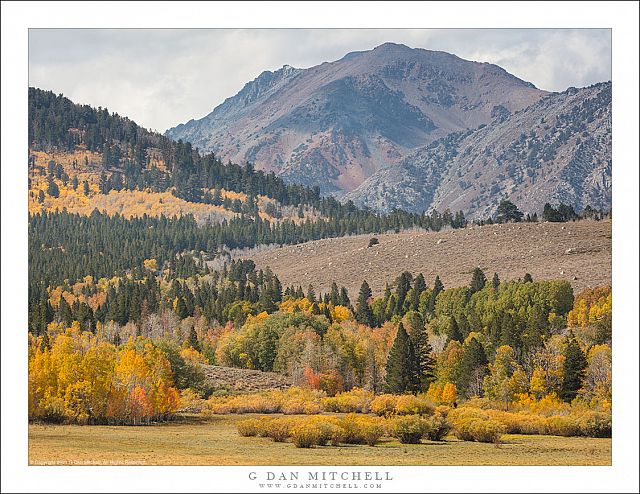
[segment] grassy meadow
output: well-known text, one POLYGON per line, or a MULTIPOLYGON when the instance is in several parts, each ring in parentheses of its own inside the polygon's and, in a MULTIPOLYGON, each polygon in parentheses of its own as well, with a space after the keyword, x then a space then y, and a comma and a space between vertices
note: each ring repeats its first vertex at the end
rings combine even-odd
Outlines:
POLYGON ((267 438, 241 437, 236 430, 236 422, 245 418, 260 415, 241 414, 237 415, 216 415, 203 419, 192 418, 170 423, 148 426, 95 426, 30 424, 29 429, 29 464, 34 465, 566 465, 611 465, 611 439, 530 435, 503 435, 501 445, 460 441, 450 436, 443 442, 424 441, 421 445, 401 444, 395 439, 385 438, 376 446, 354 445, 328 446, 301 450, 290 443, 276 443, 267 438))

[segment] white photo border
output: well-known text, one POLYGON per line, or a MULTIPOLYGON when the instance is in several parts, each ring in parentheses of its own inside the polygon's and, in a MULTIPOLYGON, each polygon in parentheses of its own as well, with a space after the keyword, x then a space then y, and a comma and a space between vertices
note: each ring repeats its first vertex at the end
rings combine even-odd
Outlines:
POLYGON ((390 471, 394 480, 384 484, 377 492, 564 492, 637 492, 638 488, 638 46, 638 2, 181 2, 2 2, 2 141, 1 160, 2 196, 2 348, 2 492, 98 492, 249 492, 258 489, 248 473, 271 471, 390 471), (27 183, 25 169, 27 134, 28 29, 46 27, 195 28, 606 28, 612 29, 613 133, 613 243, 614 329, 613 466, 607 467, 273 467, 44 467, 28 466, 27 457, 27 328, 27 183))

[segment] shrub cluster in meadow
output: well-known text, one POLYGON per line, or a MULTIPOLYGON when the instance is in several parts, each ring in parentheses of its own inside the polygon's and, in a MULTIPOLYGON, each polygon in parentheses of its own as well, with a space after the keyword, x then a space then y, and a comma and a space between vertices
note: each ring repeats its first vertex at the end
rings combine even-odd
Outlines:
POLYGON ((264 417, 241 420, 237 424, 238 433, 245 437, 269 437, 275 442, 284 442, 290 439, 296 447, 305 448, 330 445, 335 446, 342 444, 365 444, 373 447, 385 436, 397 438, 402 444, 417 444, 424 438, 435 441, 442 441, 452 428, 444 414, 437 414, 431 417, 409 416, 384 418, 352 413, 340 417, 321 415, 305 417, 264 417))
POLYGON ((372 412, 380 416, 401 415, 410 415, 414 414, 423 415, 429 415, 433 414, 435 407, 432 401, 424 395, 413 395, 409 394, 403 395, 384 394, 375 397, 372 401, 370 407, 372 412))
POLYGON ((327 396, 324 392, 305 388, 293 387, 286 390, 272 390, 259 393, 229 396, 212 396, 206 402, 204 408, 205 414, 254 413, 270 414, 274 413, 295 414, 317 414, 322 411, 321 400, 327 396))
POLYGON ((359 388, 355 388, 350 391, 338 393, 335 396, 323 398, 321 402, 324 411, 342 413, 368 413, 371 408, 372 402, 375 398, 373 392, 359 388))
POLYGON ((454 425, 457 437, 464 439, 475 430, 476 426, 473 422, 496 423, 505 434, 519 434, 596 437, 602 438, 611 437, 612 423, 612 416, 610 410, 593 410, 578 404, 571 406, 558 400, 551 399, 546 401, 546 408, 535 403, 530 410, 523 407, 515 411, 508 411, 489 408, 490 402, 486 400, 471 400, 460 407, 450 412, 449 417, 454 425))
POLYGON ((373 392, 359 388, 354 388, 347 392, 338 393, 332 397, 328 397, 323 391, 306 388, 292 387, 286 390, 274 390, 251 394, 228 396, 213 396, 207 400, 204 409, 210 414, 247 413, 317 414, 322 412, 345 413, 359 413, 366 414, 371 412, 379 416, 404 415, 430 415, 434 413, 435 407, 432 401, 424 395, 398 395, 386 394, 375 396, 373 392))
POLYGON ((465 407, 451 410, 449 417, 453 426, 453 433, 459 439, 465 441, 472 441, 492 443, 499 443, 501 440, 501 436, 505 431, 504 426, 499 422, 492 419, 490 414, 485 410, 465 407))

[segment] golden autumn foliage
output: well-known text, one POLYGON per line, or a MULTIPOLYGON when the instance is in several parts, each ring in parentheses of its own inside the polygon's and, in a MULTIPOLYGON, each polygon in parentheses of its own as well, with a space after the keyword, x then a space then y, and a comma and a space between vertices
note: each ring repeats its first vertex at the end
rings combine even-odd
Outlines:
POLYGON ((332 416, 283 417, 265 417, 245 419, 237 422, 238 434, 244 437, 269 437, 275 442, 285 442, 289 441, 299 448, 309 448, 317 446, 338 446, 342 444, 365 444, 374 447, 384 436, 397 438, 402 444, 417 443, 424 438, 434 441, 442 441, 452 428, 445 415, 438 415, 430 417, 410 416, 383 418, 350 413, 340 417, 332 416))
POLYGON ((76 328, 69 328, 56 336, 50 349, 41 344, 41 338, 33 340, 29 358, 29 416, 33 419, 52 421, 68 421, 82 423, 142 423, 166 418, 179 409, 179 393, 173 386, 171 367, 164 353, 149 341, 142 338, 132 339, 120 349, 107 342, 101 342, 91 333, 81 332, 76 328))
POLYGON ((207 359, 199 352, 191 347, 185 347, 180 352, 180 356, 187 362, 193 364, 208 364, 207 359))
POLYGON ((404 395, 383 394, 375 397, 371 402, 370 408, 373 413, 380 416, 405 415, 417 414, 420 415, 432 415, 435 409, 433 400, 429 397, 421 394, 416 396, 410 394, 404 395))
POLYGON ((457 392, 456 385, 452 383, 446 383, 443 388, 441 398, 441 402, 444 404, 454 404, 457 400, 457 392))
POLYGON ((143 262, 145 269, 152 271, 157 271, 158 267, 157 260, 155 259, 145 259, 143 262))
POLYGON ((370 410, 371 403, 374 398, 373 392, 359 388, 354 388, 347 392, 338 393, 332 397, 323 398, 322 403, 323 409, 326 411, 344 413, 368 413, 370 410))
POLYGON ((274 390, 251 394, 228 396, 213 396, 208 399, 205 405, 205 413, 212 414, 243 413, 262 413, 315 414, 321 412, 321 399, 326 396, 324 392, 307 388, 292 387, 284 391, 280 390, 274 390))
POLYGON ((568 313, 567 320, 568 327, 584 327, 592 325, 611 317, 612 307, 612 293, 611 286, 602 286, 584 290, 578 295, 575 300, 573 309, 568 313))
MULTIPOLYGON (((312 313, 313 302, 311 302, 306 298, 292 299, 286 299, 279 304, 279 311, 285 313, 291 313, 300 312, 309 315, 312 313)), ((332 321, 338 323, 353 319, 353 315, 349 308, 340 305, 336 306, 329 304, 328 307, 332 321)), ((322 302, 316 304, 321 313, 325 310, 326 304, 322 302)))
POLYGON ((455 384, 450 382, 440 383, 431 383, 426 394, 427 398, 434 403, 445 405, 451 405, 457 402, 457 388, 455 384))
MULTIPOLYGON (((44 211, 66 210, 72 213, 88 215, 96 208, 110 215, 119 214, 128 218, 139 217, 145 214, 149 216, 179 216, 192 214, 199 223, 209 220, 214 222, 232 218, 238 214, 220 205, 190 202, 176 197, 169 191, 160 192, 132 190, 112 190, 107 194, 101 194, 99 187, 100 176, 104 171, 102 164, 102 155, 78 148, 75 152, 49 153, 35 151, 30 154, 36 160, 29 173, 30 184, 28 200, 28 210, 31 215, 44 211), (59 190, 58 198, 47 194, 49 179, 46 172, 41 175, 40 168, 46 171, 49 160, 61 165, 69 179, 66 183, 57 178, 53 179, 59 190), (71 180, 75 176, 80 184, 74 189, 71 180), (44 194, 44 199, 41 203, 38 197, 41 190, 44 194), (88 183, 88 193, 85 194, 83 183, 88 183)), ((312 208, 305 208, 303 218, 298 218, 298 208, 291 206, 283 206, 273 199, 259 195, 256 198, 259 216, 264 220, 277 222, 288 220, 297 224, 318 219, 321 215, 312 208), (271 216, 268 212, 275 208, 280 211, 278 217, 271 216)), ((245 193, 219 189, 221 200, 239 200, 244 205, 249 199, 245 193)), ((150 149, 148 169, 166 170, 165 164, 157 153, 150 149)), ((214 194, 215 189, 208 189, 208 193, 214 194)))

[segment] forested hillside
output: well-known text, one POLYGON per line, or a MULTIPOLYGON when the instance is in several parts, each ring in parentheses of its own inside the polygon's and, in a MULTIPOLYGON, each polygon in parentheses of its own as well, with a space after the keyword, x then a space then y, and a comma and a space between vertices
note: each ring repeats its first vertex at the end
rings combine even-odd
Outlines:
MULTIPOLYGON (((146 130, 125 117, 110 113, 105 109, 75 104, 63 96, 31 87, 29 91, 30 205, 33 212, 66 208, 73 213, 75 207, 97 204, 102 195, 108 195, 113 203, 122 192, 130 192, 139 204, 153 202, 153 198, 140 193, 169 193, 194 207, 202 204, 216 207, 218 215, 243 215, 276 221, 288 219, 297 223, 307 219, 356 220, 361 226, 386 218, 356 207, 351 203, 342 204, 332 198, 321 198, 319 189, 287 183, 273 174, 255 170, 251 163, 236 164, 229 162, 225 164, 213 153, 202 154, 188 142, 176 141, 146 130), (57 201, 62 195, 67 201, 57 201)), ((430 227, 419 215, 405 215, 403 222, 418 226, 430 227)), ((127 216, 138 216, 151 213, 142 204, 138 212, 127 216)), ((92 212, 85 207, 79 211, 85 214, 92 212)), ((392 228, 397 226, 392 219, 388 225, 392 228)))
POLYGON ((30 87, 29 94, 29 190, 29 273, 30 307, 38 300, 39 294, 51 284, 68 280, 73 283, 87 276, 98 278, 120 275, 142 268, 144 259, 156 259, 161 269, 185 252, 191 253, 201 261, 211 260, 224 249, 246 248, 264 244, 292 244, 316 239, 363 233, 398 231, 412 227, 440 230, 444 226, 460 227, 466 223, 463 216, 435 212, 428 216, 395 211, 384 216, 321 196, 317 189, 287 184, 273 174, 254 170, 251 165, 224 164, 212 153, 202 155, 188 143, 176 142, 140 127, 130 120, 104 109, 75 104, 60 95, 30 87))
MULTIPOLYGON (((419 214, 396 210, 385 215, 320 196, 319 189, 287 184, 274 175, 231 163, 140 128, 129 120, 104 110, 77 105, 52 93, 30 89, 29 206, 29 418, 49 422, 137 424, 170 419, 181 409, 225 413, 236 410, 306 413, 378 410, 382 415, 432 415, 435 404, 447 407, 482 397, 484 407, 525 407, 549 414, 535 434, 552 430, 565 435, 610 436, 611 374, 611 287, 588 288, 576 296, 568 279, 534 279, 529 272, 529 257, 518 258, 521 280, 475 268, 459 286, 445 286, 437 274, 442 262, 456 262, 456 258, 430 258, 435 275, 408 271, 408 262, 395 272, 368 271, 366 278, 387 288, 374 294, 360 271, 347 282, 333 279, 329 286, 309 274, 295 284, 283 284, 278 273, 249 259, 229 259, 229 251, 273 244, 280 246, 354 234, 454 229, 468 225, 462 212, 419 214), (225 396, 231 391, 214 387, 204 374, 206 364, 281 373, 297 387, 273 398, 225 396)), ((488 421, 475 417, 470 431, 466 420, 460 422, 460 438, 497 441, 503 426, 490 423, 490 435, 477 430, 488 421)), ((495 221, 537 223, 536 215, 525 218, 515 205, 504 200, 495 221)), ((577 220, 573 208, 548 204, 543 216, 551 221, 577 220)), ((520 231, 505 225, 504 249, 520 231)), ((436 418, 445 434, 449 429, 446 407, 436 418)), ((314 252, 294 261, 311 266, 314 252)), ((381 239, 370 237, 366 249, 374 251, 381 239)))

